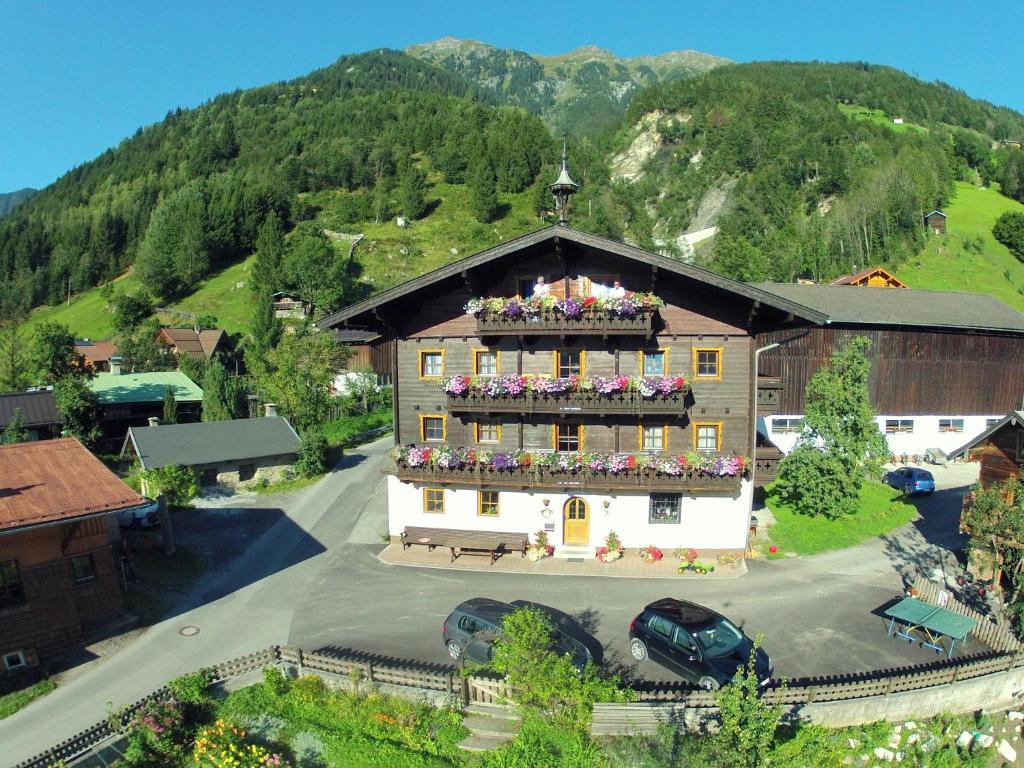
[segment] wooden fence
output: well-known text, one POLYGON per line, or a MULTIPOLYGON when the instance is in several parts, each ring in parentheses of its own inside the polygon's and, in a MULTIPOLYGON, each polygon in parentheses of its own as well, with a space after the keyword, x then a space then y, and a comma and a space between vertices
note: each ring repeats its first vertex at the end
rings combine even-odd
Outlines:
MULTIPOLYGON (((222 682, 272 666, 284 665, 296 668, 300 674, 321 672, 373 684, 382 684, 440 692, 462 700, 463 704, 494 704, 509 701, 510 688, 500 676, 481 674, 463 675, 458 667, 391 658, 344 648, 325 648, 313 652, 290 646, 274 646, 212 667, 214 682, 222 682)), ((767 702, 788 705, 833 702, 925 689, 1003 672, 1024 665, 1024 650, 996 651, 896 669, 829 677, 788 680, 786 687, 770 687, 763 693, 767 702)), ((686 710, 713 710, 716 706, 715 696, 683 683, 638 682, 633 685, 638 702, 624 705, 595 704, 593 734, 600 735, 627 733, 680 716, 686 710)), ((34 757, 17 764, 13 768, 47 768, 62 760, 68 764, 99 746, 121 736, 136 713, 150 701, 171 698, 170 689, 164 686, 115 714, 34 757)))
POLYGON ((940 592, 944 591, 944 585, 937 584, 919 576, 911 587, 918 599, 933 605, 940 605, 953 612, 973 619, 978 623, 970 635, 989 647, 999 651, 1014 653, 1024 651, 1024 645, 1018 640, 1009 626, 999 624, 994 617, 982 614, 961 603, 947 590, 947 598, 940 602, 940 592))

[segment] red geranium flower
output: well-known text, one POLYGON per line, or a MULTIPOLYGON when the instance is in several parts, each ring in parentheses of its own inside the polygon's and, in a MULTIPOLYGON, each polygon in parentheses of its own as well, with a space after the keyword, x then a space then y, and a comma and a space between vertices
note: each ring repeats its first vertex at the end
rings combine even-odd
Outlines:
POLYGON ((635 456, 630 455, 626 460, 626 464, 628 469, 632 470, 636 469, 637 462, 635 456))
POLYGON ((596 302, 596 298, 592 296, 587 296, 583 301, 583 307, 588 308, 592 307, 596 302))

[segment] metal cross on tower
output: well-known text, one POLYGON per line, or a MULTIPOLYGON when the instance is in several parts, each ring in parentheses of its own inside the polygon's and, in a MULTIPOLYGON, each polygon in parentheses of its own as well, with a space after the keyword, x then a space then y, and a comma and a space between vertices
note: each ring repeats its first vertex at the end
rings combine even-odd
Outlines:
POLYGON ((566 224, 568 220, 569 207, 571 198, 579 189, 579 185, 574 182, 569 175, 567 164, 567 132, 563 137, 563 148, 560 172, 557 179, 549 188, 555 199, 560 224, 566 224))

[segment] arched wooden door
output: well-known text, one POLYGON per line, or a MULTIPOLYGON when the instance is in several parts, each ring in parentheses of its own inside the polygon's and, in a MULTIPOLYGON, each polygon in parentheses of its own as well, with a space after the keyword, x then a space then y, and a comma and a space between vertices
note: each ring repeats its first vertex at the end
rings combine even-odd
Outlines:
POLYGON ((565 503, 563 513, 564 517, 563 528, 563 541, 564 545, 585 546, 589 543, 589 509, 586 501, 581 498, 575 497, 570 499, 565 503))

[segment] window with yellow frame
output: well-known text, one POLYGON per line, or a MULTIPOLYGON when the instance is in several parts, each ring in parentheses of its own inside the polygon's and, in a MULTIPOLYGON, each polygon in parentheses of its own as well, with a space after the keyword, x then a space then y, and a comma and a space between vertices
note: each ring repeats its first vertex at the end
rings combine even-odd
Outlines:
POLYGON ((695 347, 693 351, 693 367, 695 380, 722 380, 722 368, 723 348, 695 347))
POLYGON ((655 452, 666 451, 668 448, 668 425, 640 425, 638 428, 638 440, 640 451, 655 452))
POLYGON ((639 352, 639 368, 642 376, 667 376, 669 371, 668 359, 669 355, 668 350, 659 348, 658 350, 646 351, 639 352))
POLYGON ((473 371, 474 375, 483 376, 497 376, 500 372, 500 351, 481 348, 473 350, 473 371))
POLYGON ((423 509, 424 513, 437 514, 443 514, 445 510, 444 488, 423 488, 423 509))
POLYGON ((478 493, 478 516, 498 517, 500 513, 500 499, 498 491, 488 490, 480 490, 478 493))
POLYGON ((446 417, 441 414, 421 414, 419 418, 420 420, 420 437, 423 442, 443 442, 446 438, 446 417))
POLYGON ((500 443, 501 439, 501 423, 495 419, 479 419, 474 424, 475 439, 477 443, 500 443))
POLYGON ((556 378, 567 378, 574 375, 579 376, 583 376, 585 372, 586 362, 586 354, 585 350, 556 350, 554 353, 554 374, 556 378))
POLYGON ((566 423, 557 423, 552 426, 552 442, 554 450, 570 452, 582 451, 584 446, 584 426, 580 424, 566 423))
POLYGON ((420 379, 437 379, 442 377, 444 372, 444 365, 445 349, 424 349, 418 351, 418 371, 420 379))
POLYGON ((718 452, 721 446, 722 432, 722 422, 717 422, 713 423, 706 422, 702 423, 696 423, 693 425, 694 445, 695 450, 702 452, 718 452))

